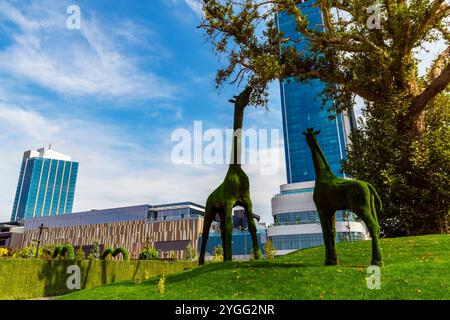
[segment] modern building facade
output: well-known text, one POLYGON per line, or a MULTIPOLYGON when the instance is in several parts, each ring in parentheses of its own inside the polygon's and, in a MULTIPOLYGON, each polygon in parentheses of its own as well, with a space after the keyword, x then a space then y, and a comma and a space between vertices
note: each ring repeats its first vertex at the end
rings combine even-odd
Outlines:
MULTIPOLYGON (((349 143, 348 137, 351 128, 355 126, 354 114, 338 114, 331 121, 327 105, 323 106, 320 94, 326 86, 319 80, 315 80, 304 83, 299 82, 292 78, 280 80, 280 85, 287 179, 288 184, 280 186, 280 193, 272 197, 272 213, 275 223, 268 231, 268 235, 279 254, 289 253, 295 250, 323 244, 322 234, 317 211, 312 198, 314 188, 315 174, 310 150, 302 133, 308 128, 313 128, 321 131, 317 138, 334 174, 342 177, 341 163, 346 157, 346 147, 349 143)), ((364 225, 355 221, 353 214, 344 212, 337 212, 337 241, 367 239, 367 232, 364 225)), ((309 20, 311 28, 319 28, 323 24, 320 9, 313 6, 316 1, 299 1, 298 5, 309 20)), ((285 12, 280 12, 277 17, 278 28, 284 32, 286 37, 298 38, 295 19, 285 12)), ((294 46, 304 55, 308 54, 306 40, 299 43, 288 43, 287 45, 294 46)))
POLYGON ((11 223, 0 223, 0 247, 10 248, 17 249, 21 249, 23 238, 24 227, 18 223, 13 222, 11 223))
MULTIPOLYGON (((288 183, 315 181, 314 169, 309 149, 302 133, 308 128, 322 131, 317 139, 329 163, 334 174, 341 177, 341 162, 346 156, 346 147, 350 130, 355 124, 353 115, 338 114, 332 122, 329 118, 331 114, 327 110, 330 106, 329 104, 322 107, 322 102, 320 94, 326 86, 319 80, 314 80, 307 83, 301 83, 292 78, 280 80, 282 110, 287 178, 288 183)), ((323 24, 320 9, 312 6, 316 1, 311 0, 297 4, 307 16, 313 29, 323 24)), ((278 27, 288 37, 295 39, 299 37, 296 28, 296 23, 293 17, 284 12, 280 12, 278 16, 278 27)), ((286 45, 295 46, 300 53, 307 54, 307 42, 303 41, 299 43, 290 43, 286 45)))
POLYGON ((155 206, 145 205, 99 210, 94 210, 67 215, 49 216, 26 220, 24 233, 23 246, 27 246, 38 238, 38 227, 42 224, 49 229, 43 231, 42 244, 62 244, 68 242, 77 247, 82 246, 86 252, 93 247, 94 242, 98 243, 101 249, 110 247, 114 248, 122 246, 128 250, 132 259, 136 259, 144 247, 151 246, 157 249, 161 258, 175 257, 182 260, 186 254, 186 248, 189 244, 194 248, 198 248, 198 239, 203 227, 204 207, 191 202, 182 202, 155 206))
MULTIPOLYGON (((316 207, 315 206, 312 195, 314 187, 314 181, 302 183, 286 184, 280 187, 281 192, 272 198, 272 213, 274 217, 274 225, 268 228, 268 235, 277 251, 277 255, 281 255, 289 253, 296 250, 306 248, 323 244, 322 231, 316 207)), ((364 224, 356 220, 354 214, 350 212, 338 211, 336 214, 336 242, 347 241, 365 240, 368 239, 368 232, 364 224)))
POLYGON ((11 221, 18 221, 32 218, 67 214, 72 212, 78 169, 78 163, 71 161, 71 157, 47 148, 41 148, 36 151, 32 150, 24 153, 11 217, 11 221))
MULTIPOLYGON (((253 243, 251 237, 251 235, 248 230, 248 223, 247 218, 243 209, 237 208, 233 210, 233 223, 232 246, 233 259, 247 259, 251 257, 253 249, 253 243)), ((211 259, 213 255, 214 249, 217 245, 223 246, 220 230, 219 218, 216 218, 210 231, 206 248, 206 259, 211 259)), ((263 254, 264 254, 264 246, 267 241, 267 234, 265 226, 259 224, 260 216, 254 214, 254 220, 257 227, 257 236, 259 245, 263 254)), ((200 235, 199 240, 199 244, 201 246, 202 238, 200 235)))

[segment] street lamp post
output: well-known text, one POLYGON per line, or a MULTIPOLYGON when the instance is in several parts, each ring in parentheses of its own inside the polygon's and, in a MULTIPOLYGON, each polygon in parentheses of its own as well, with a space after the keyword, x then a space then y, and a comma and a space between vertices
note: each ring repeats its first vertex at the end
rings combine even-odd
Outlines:
POLYGON ((37 243, 37 246, 35 258, 38 258, 38 256, 41 240, 42 235, 43 231, 48 229, 48 227, 44 227, 44 225, 43 223, 38 227, 39 231, 37 243))
POLYGON ((146 247, 149 248, 151 247, 149 246, 151 239, 152 241, 151 237, 147 236, 146 239, 146 247))

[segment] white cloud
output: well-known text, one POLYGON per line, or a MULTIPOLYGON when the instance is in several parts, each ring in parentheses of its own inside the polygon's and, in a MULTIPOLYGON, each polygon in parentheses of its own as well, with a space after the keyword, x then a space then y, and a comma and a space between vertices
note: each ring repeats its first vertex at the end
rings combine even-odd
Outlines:
POLYGON ((120 30, 116 35, 93 17, 89 18, 87 14, 82 15, 81 30, 68 30, 65 26, 67 16, 64 11, 58 12, 51 9, 38 6, 26 11, 30 16, 25 16, 19 9, 2 0, 0 4, 0 23, 10 22, 18 28, 11 36, 11 44, 0 52, 0 70, 17 78, 27 80, 59 93, 65 96, 83 96, 87 95, 103 98, 130 98, 134 99, 165 98, 171 97, 175 88, 153 71, 143 71, 138 65, 135 58, 127 53, 123 53, 114 37, 120 36, 131 41, 136 40, 136 26, 129 23, 122 24, 120 30), (39 12, 39 18, 33 18, 30 12, 39 12))
MULTIPOLYGON (((148 203, 153 204, 181 201, 193 201, 204 205, 208 195, 222 182, 227 169, 226 165, 213 167, 195 166, 176 166, 170 162, 170 144, 163 143, 145 146, 134 143, 132 138, 120 128, 73 118, 51 118, 37 112, 17 106, 13 106, 2 103, 0 107, 0 144, 3 150, 2 155, 0 194, 0 221, 5 221, 9 219, 19 172, 22 154, 25 147, 34 148, 41 147, 51 142, 55 150, 71 155, 74 161, 80 162, 80 167, 74 205, 74 210, 78 211, 148 203)), ((285 182, 284 167, 280 168, 274 176, 263 176, 258 165, 244 166, 250 178, 255 213, 262 215, 264 221, 271 221, 270 200, 272 195, 278 192, 278 185, 285 182)), ((170 137, 169 131, 166 136, 170 137)))
POLYGON ((172 4, 178 5, 183 4, 188 7, 189 7, 189 9, 199 17, 202 17, 203 15, 203 9, 202 11, 203 5, 201 0, 171 0, 172 4))
MULTIPOLYGON (((174 88, 153 72, 140 68, 138 58, 125 54, 120 46, 124 42, 149 46, 149 53, 171 55, 147 39, 152 39, 152 31, 127 21, 115 28, 104 26, 95 16, 91 17, 83 13, 82 31, 66 30, 65 25, 65 10, 56 10, 54 6, 35 5, 26 9, 21 9, 17 2, 0 1, 0 26, 9 29, 14 26, 5 36, 7 46, 0 50, 0 73, 10 77, 0 77, 0 144, 3 150, 0 171, 0 221, 9 219, 24 149, 39 148, 51 142, 56 150, 70 155, 80 163, 74 210, 78 211, 146 203, 154 204, 188 200, 204 204, 208 195, 222 182, 227 170, 227 166, 175 166, 170 161, 170 133, 164 128, 157 128, 152 131, 152 137, 133 136, 123 128, 89 120, 76 119, 77 114, 65 111, 65 116, 49 115, 56 107, 43 96, 33 98, 33 92, 25 90, 28 83, 37 84, 65 96, 85 96, 89 98, 142 99, 171 97, 174 88), (155 131, 159 137, 155 143, 155 131)), ((250 181, 255 213, 262 215, 265 221, 271 221, 270 200, 272 195, 278 192, 279 184, 285 183, 284 158, 279 169, 274 176, 263 176, 258 166, 246 166, 250 181)), ((272 128, 277 120, 280 125, 278 105, 276 98, 268 118, 264 121, 261 109, 249 114, 247 127, 253 126, 272 128)), ((152 106, 146 116, 155 117, 166 114, 179 119, 183 117, 182 109, 169 101, 152 106)), ((198 1, 185 1, 194 12, 202 7, 198 1)), ((72 110, 69 104, 72 99, 65 99, 65 110, 72 110)), ((146 61, 159 57, 145 56, 146 61)))
POLYGON ((189 6, 191 10, 195 12, 197 15, 202 16, 203 12, 202 13, 202 8, 203 6, 201 2, 197 0, 184 0, 185 3, 189 6))

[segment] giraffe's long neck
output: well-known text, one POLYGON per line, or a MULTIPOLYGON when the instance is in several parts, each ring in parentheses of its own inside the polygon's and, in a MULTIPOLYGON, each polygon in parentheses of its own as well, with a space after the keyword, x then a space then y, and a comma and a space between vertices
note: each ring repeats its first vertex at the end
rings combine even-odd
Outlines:
POLYGON ((335 176, 332 172, 330 167, 316 139, 314 138, 312 145, 310 147, 312 154, 313 161, 316 178, 316 181, 322 181, 330 179, 335 178, 335 176))
POLYGON ((242 130, 243 124, 244 108, 238 104, 235 104, 234 111, 234 115, 233 136, 231 154, 230 168, 233 167, 241 167, 241 162, 242 140, 242 130))

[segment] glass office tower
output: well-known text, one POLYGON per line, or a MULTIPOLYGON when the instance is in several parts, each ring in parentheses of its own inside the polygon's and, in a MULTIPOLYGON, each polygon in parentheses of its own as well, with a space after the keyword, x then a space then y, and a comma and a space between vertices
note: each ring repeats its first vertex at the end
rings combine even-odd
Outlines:
MULTIPOLYGON (((312 197, 314 188, 315 174, 310 150, 302 133, 308 128, 313 128, 321 131, 317 138, 334 174, 342 177, 341 162, 346 156, 346 147, 351 127, 355 124, 354 115, 340 114, 330 121, 330 115, 327 111, 330 105, 322 106, 322 100, 320 94, 326 86, 319 80, 313 80, 306 83, 301 83, 292 78, 280 80, 280 85, 287 179, 288 184, 280 186, 280 193, 272 197, 272 213, 275 222, 273 227, 269 228, 268 235, 279 254, 289 253, 294 250, 323 244, 322 233, 317 211, 312 197)), ((366 239, 367 235, 366 227, 355 220, 352 214, 344 212, 338 212, 336 216, 337 241, 366 239)), ((322 22, 320 8, 312 6, 316 2, 312 0, 299 3, 298 5, 309 20, 311 28, 321 28, 322 22)), ((278 28, 288 37, 295 39, 300 37, 296 29, 296 23, 294 18, 285 12, 280 12, 277 17, 278 28)), ((303 41, 299 43, 287 43, 286 46, 295 46, 301 54, 308 55, 307 41, 303 41)))
MULTIPOLYGON (((353 116, 349 117, 340 114, 331 122, 329 118, 330 113, 326 112, 330 105, 323 106, 320 94, 326 86, 319 80, 313 80, 306 83, 300 83, 292 79, 284 79, 280 81, 285 150, 287 177, 288 183, 295 183, 315 180, 314 168, 310 152, 302 132, 311 127, 322 132, 316 137, 335 175, 342 176, 340 161, 346 157, 346 149, 347 139, 350 127, 354 123, 353 116)), ((278 28, 284 32, 286 37, 299 38, 294 18, 285 12, 281 12, 278 16, 278 28)), ((310 23, 310 28, 317 29, 322 23, 320 9, 312 6, 315 1, 306 1, 298 5, 307 16, 310 23)), ((307 42, 303 41, 299 43, 287 43, 287 45, 294 46, 306 56, 307 42)))
POLYGON ((78 169, 78 163, 71 161, 71 157, 57 152, 50 149, 43 148, 36 151, 32 150, 24 153, 13 209, 11 217, 11 221, 16 221, 39 217, 64 214, 72 212, 73 203, 78 169))

